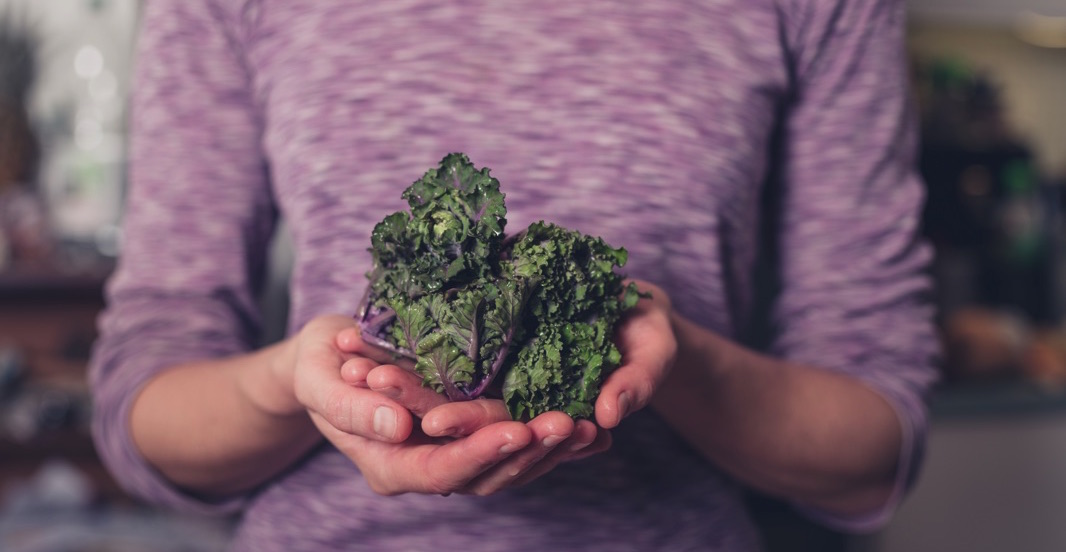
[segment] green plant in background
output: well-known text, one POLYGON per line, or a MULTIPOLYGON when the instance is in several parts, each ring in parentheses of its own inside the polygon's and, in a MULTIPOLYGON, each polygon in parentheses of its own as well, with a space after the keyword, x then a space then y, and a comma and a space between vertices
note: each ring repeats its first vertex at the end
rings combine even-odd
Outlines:
POLYGON ((1002 219, 1005 255, 1010 262, 1021 265, 1028 265, 1038 261, 1043 251, 1044 242, 1047 236, 1044 229, 1039 180, 1032 163, 1026 159, 1020 159, 1007 164, 1003 169, 1004 201, 1002 219))

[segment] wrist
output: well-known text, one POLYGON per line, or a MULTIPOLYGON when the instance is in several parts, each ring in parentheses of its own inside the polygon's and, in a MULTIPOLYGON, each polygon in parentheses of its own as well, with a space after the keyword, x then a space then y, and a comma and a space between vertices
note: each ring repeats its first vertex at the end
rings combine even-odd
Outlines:
POLYGON ((701 375, 701 379, 709 378, 715 380, 725 376, 729 363, 727 359, 728 355, 726 350, 728 342, 724 339, 692 322, 675 311, 671 313, 671 322, 677 342, 677 359, 675 365, 675 370, 695 370, 701 375))
POLYGON ((285 418, 305 415, 306 410, 296 399, 294 389, 294 375, 297 343, 296 337, 292 336, 257 352, 258 360, 250 365, 250 369, 243 372, 240 383, 240 387, 250 402, 264 414, 278 418, 285 418))

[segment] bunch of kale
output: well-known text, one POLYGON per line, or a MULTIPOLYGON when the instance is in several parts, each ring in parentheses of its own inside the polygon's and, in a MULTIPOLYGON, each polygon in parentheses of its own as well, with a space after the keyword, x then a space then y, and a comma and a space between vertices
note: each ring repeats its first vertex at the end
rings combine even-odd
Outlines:
POLYGON ((483 395, 502 397, 514 419, 527 419, 549 410, 560 410, 578 419, 591 417, 602 379, 619 364, 622 357, 610 338, 623 312, 636 304, 640 296, 634 284, 626 285, 615 269, 626 264, 627 251, 610 247, 602 239, 539 221, 518 234, 506 236, 504 195, 487 168, 477 169, 464 154, 452 153, 402 193, 411 210, 390 214, 375 226, 370 240, 374 266, 368 274, 369 284, 357 316, 365 340, 416 361, 415 370, 429 386, 455 400, 469 400, 483 395))

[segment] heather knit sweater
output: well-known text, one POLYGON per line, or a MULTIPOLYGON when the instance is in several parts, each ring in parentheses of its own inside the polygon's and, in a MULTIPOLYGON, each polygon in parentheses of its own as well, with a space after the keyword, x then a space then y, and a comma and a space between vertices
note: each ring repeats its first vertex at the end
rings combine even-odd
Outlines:
POLYGON ((491 496, 375 496, 351 462, 327 445, 257 492, 211 505, 181 493, 148 466, 131 442, 127 419, 136 390, 155 373, 178 362, 241 352, 253 347, 261 322, 255 294, 262 284, 268 242, 280 215, 290 227, 295 256, 291 282, 290 332, 320 313, 353 313, 365 286, 370 228, 384 215, 404 207, 399 193, 448 152, 466 152, 477 165, 490 167, 507 195, 510 229, 543 219, 598 235, 630 252, 627 274, 661 285, 684 316, 722 335, 744 341, 762 305, 770 304, 768 353, 857 377, 884 396, 899 413, 904 435, 896 497, 882 511, 849 520, 806 511, 840 528, 862 530, 884 524, 917 469, 927 424, 921 398, 933 379, 934 342, 924 267, 930 255, 915 233, 923 191, 913 169, 914 129, 907 106, 902 2, 871 0, 566 0, 516 1, 154 0, 145 6, 132 113, 132 163, 122 260, 112 280, 91 371, 96 404, 94 434, 103 457, 127 489, 156 503, 199 512, 244 512, 233 547, 238 550, 461 550, 750 551, 759 546, 736 483, 691 450, 650 412, 629 417, 617 431, 611 451, 558 469, 530 485, 491 496), (765 304, 756 266, 773 267, 774 301, 765 304))

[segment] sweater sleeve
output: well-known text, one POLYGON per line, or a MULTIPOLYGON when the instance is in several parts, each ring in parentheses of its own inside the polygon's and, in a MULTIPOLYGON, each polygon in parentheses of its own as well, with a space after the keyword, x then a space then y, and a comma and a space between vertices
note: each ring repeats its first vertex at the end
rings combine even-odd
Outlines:
POLYGON ((182 362, 234 354, 248 350, 256 340, 260 324, 256 296, 276 215, 260 145, 260 126, 249 91, 250 78, 241 61, 234 24, 209 0, 159 0, 146 3, 141 24, 131 108, 129 186, 123 224, 123 251, 106 291, 108 304, 99 321, 100 335, 91 360, 90 379, 94 400, 93 436, 101 457, 122 486, 133 495, 164 506, 201 513, 231 512, 241 507, 241 499, 209 504, 182 493, 151 467, 139 453, 130 436, 129 417, 133 400, 146 382, 161 371, 182 362))
POLYGON ((773 348, 782 357, 854 376, 885 398, 898 414, 903 436, 894 495, 879 511, 848 519, 801 506, 805 513, 833 527, 848 531, 869 531, 886 524, 918 472, 928 425, 924 396, 937 377, 934 365, 937 351, 931 302, 931 283, 926 270, 932 252, 919 236, 919 214, 925 191, 915 169, 915 120, 911 111, 904 46, 904 2, 893 0, 837 0, 829 2, 802 2, 788 24, 796 94, 785 123, 782 214, 780 253, 782 287, 775 314, 780 331, 773 348))

